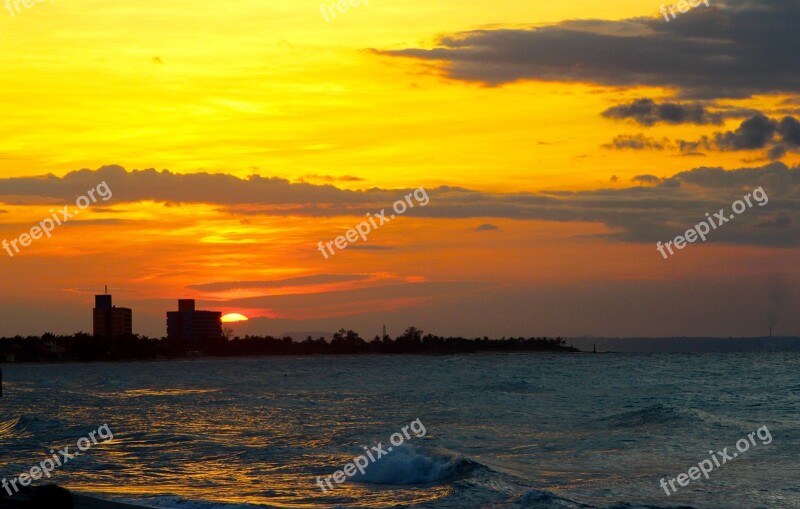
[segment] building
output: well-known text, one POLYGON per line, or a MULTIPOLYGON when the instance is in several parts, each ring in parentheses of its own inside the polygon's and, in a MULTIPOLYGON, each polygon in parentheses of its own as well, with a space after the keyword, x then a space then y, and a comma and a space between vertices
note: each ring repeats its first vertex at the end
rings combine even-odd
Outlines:
POLYGON ((132 310, 129 308, 118 308, 112 305, 112 296, 107 294, 95 296, 95 306, 93 310, 93 331, 95 337, 101 337, 110 338, 132 336, 132 310))
POLYGON ((167 337, 170 339, 191 340, 205 339, 218 339, 222 337, 222 331, 221 312, 195 310, 195 299, 182 299, 178 301, 178 311, 167 312, 167 337))

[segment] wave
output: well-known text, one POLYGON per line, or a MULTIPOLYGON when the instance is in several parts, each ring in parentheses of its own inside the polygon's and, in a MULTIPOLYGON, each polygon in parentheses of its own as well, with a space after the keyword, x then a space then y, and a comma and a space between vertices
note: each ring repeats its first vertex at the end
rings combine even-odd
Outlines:
POLYGON ((643 409, 621 413, 595 419, 595 421, 615 427, 623 428, 648 426, 698 423, 723 426, 736 425, 735 420, 722 418, 715 414, 695 409, 662 404, 656 404, 643 409))
MULTIPOLYGON (((397 448, 368 467, 364 475, 357 473, 353 478, 354 482, 396 486, 450 484, 452 488, 450 495, 436 502, 428 503, 424 507, 464 507, 473 508, 486 507, 516 509, 673 509, 676 506, 663 506, 641 505, 621 502, 609 507, 596 506, 570 499, 555 493, 531 487, 526 480, 515 475, 497 471, 486 465, 460 454, 443 449, 427 449, 409 444, 397 448)), ((681 509, 693 509, 688 506, 681 506, 681 509)))
POLYGON ((39 435, 50 430, 57 429, 63 425, 62 421, 33 417, 23 416, 4 421, 0 421, 0 439, 23 439, 39 435))
POLYGON ((0 438, 13 435, 14 431, 20 423, 20 417, 6 421, 0 421, 0 438))
POLYGON ((597 509, 596 506, 581 503, 546 491, 536 489, 532 489, 510 502, 509 507, 520 508, 553 509, 563 509, 586 508, 597 509))
POLYGON ((538 489, 530 489, 523 494, 505 503, 491 505, 491 507, 514 509, 695 509, 691 506, 683 505, 680 506, 642 505, 624 502, 619 502, 609 506, 596 506, 580 502, 546 491, 538 489))
POLYGON ((528 480, 513 474, 495 470, 488 466, 468 459, 469 475, 452 483, 450 492, 447 496, 423 507, 450 509, 459 508, 530 509, 601 509, 594 506, 572 500, 554 493, 533 487, 528 480))
POLYGON ((477 468, 488 468, 465 457, 442 449, 434 450, 423 449, 413 445, 404 445, 395 448, 387 454, 368 466, 364 474, 357 472, 353 478, 353 482, 401 486, 435 484, 455 481, 469 476, 471 472, 477 468))

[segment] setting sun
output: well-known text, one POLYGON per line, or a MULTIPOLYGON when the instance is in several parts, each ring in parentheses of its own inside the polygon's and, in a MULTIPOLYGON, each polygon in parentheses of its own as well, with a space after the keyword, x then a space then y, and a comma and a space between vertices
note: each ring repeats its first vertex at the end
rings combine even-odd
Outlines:
POLYGON ((229 313, 221 317, 221 321, 224 323, 238 322, 243 321, 247 321, 248 317, 238 313, 229 313))

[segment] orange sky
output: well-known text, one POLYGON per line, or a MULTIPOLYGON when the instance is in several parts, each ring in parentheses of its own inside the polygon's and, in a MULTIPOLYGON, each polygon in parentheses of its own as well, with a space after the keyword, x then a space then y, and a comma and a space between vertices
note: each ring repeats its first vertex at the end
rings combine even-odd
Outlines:
MULTIPOLYGON (((800 320, 790 316, 798 275, 794 230, 769 232, 756 229, 759 222, 779 223, 794 189, 764 187, 775 200, 749 212, 705 244, 696 244, 665 261, 655 250, 655 239, 669 240, 761 181, 740 182, 734 193, 682 178, 681 195, 668 194, 680 216, 665 216, 673 205, 657 205, 664 234, 654 238, 635 225, 636 209, 610 210, 633 197, 639 175, 667 178, 703 166, 758 169, 769 163, 761 150, 710 150, 704 155, 681 153, 676 143, 736 129, 753 110, 779 120, 795 97, 779 91, 702 99, 711 112, 734 112, 714 124, 660 123, 649 126, 601 114, 610 108, 646 97, 658 102, 695 102, 665 81, 663 86, 570 79, 526 79, 493 85, 449 76, 447 63, 391 56, 386 51, 437 47, 445 34, 541 28, 571 20, 659 20, 658 5, 632 1, 568 2, 370 0, 326 23, 318 2, 238 1, 115 2, 59 0, 0 14, 0 238, 12 240, 104 179, 104 173, 81 174, 76 188, 70 172, 118 165, 128 170, 168 170, 167 188, 130 173, 106 179, 114 194, 12 257, 0 251, 2 335, 89 330, 92 296, 108 284, 118 306, 133 307, 136 333, 163 336, 164 314, 178 298, 195 297, 206 307, 248 315, 247 332, 330 331, 351 326, 370 338, 384 322, 396 332, 412 323, 439 334, 490 335, 761 335, 770 313, 778 313, 778 332, 800 335, 800 320), (325 259, 316 248, 420 186, 430 191, 431 203, 371 233, 368 240, 325 259), (220 183, 180 180, 179 175, 224 174, 233 188, 252 185, 251 175, 309 184, 295 187, 290 199, 243 199, 220 183), (642 135, 664 147, 642 150, 612 148, 614 137, 642 135), (371 199, 345 194, 320 202, 326 185, 343 190, 383 190, 371 199), (555 199, 555 205, 527 203, 523 211, 514 208, 532 196, 555 199), (33 191, 48 173, 58 178, 50 191, 33 191), (447 194, 451 187, 480 193, 480 207, 465 193, 447 194), (227 283, 227 291, 208 291, 210 283, 227 283)), ((790 150, 780 161, 790 167, 799 160, 790 150)))

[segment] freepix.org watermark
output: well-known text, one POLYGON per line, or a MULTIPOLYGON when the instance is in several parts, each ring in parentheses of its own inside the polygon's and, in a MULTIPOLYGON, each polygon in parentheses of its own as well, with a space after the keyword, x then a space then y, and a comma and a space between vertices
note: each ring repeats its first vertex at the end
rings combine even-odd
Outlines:
POLYGON ((724 224, 732 220, 738 215, 742 214, 746 210, 753 207, 752 197, 760 207, 768 204, 769 198, 761 186, 752 192, 745 195, 742 200, 735 201, 732 205, 732 210, 734 213, 726 216, 725 209, 721 209, 712 216, 706 212, 707 221, 702 221, 686 231, 683 236, 680 235, 662 245, 660 241, 657 244, 657 249, 665 259, 669 258, 667 254, 664 250, 665 246, 670 255, 674 255, 672 244, 677 249, 682 249, 686 247, 687 243, 693 243, 700 238, 705 243, 707 234, 724 224))
MULTIPOLYGON (((318 249, 327 260, 329 256, 325 247, 329 250, 331 255, 335 255, 333 248, 334 244, 337 249, 342 250, 346 248, 348 244, 357 242, 360 236, 363 242, 367 240, 367 236, 371 231, 376 230, 397 216, 393 213, 387 219, 385 209, 383 209, 378 213, 374 214, 373 218, 371 213, 367 213, 369 222, 365 221, 361 222, 353 229, 348 230, 344 236, 339 236, 325 244, 321 241, 318 242, 318 249), (380 221, 376 224, 376 217, 380 221)), ((429 198, 425 189, 421 187, 406 195, 404 200, 398 200, 393 205, 394 212, 398 215, 405 213, 409 208, 413 208, 415 205, 411 198, 414 197, 419 205, 425 207, 429 202, 429 198)))
MULTIPOLYGON (((709 0, 688 0, 679 0, 677 3, 677 8, 680 13, 687 13, 691 9, 697 7, 703 2, 708 8, 710 5, 709 0)), ((674 11, 676 5, 670 5, 666 8, 662 3, 660 11, 668 23, 670 19, 667 14, 667 9, 673 18, 671 19, 676 19, 676 15, 674 11)))
POLYGON ((21 13, 20 4, 27 8, 31 8, 37 3, 43 3, 45 0, 5 0, 4 4, 9 13, 12 17, 15 16, 15 9, 17 13, 21 13))
POLYGON ((30 485, 32 481, 41 479, 43 476, 50 478, 52 473, 57 467, 61 467, 72 459, 87 451, 94 445, 98 444, 98 437, 105 442, 109 441, 113 439, 113 434, 108 425, 104 424, 96 430, 89 433, 87 437, 83 437, 77 441, 77 451, 70 453, 70 446, 66 446, 57 453, 52 449, 48 452, 53 455, 42 461, 37 465, 30 468, 29 472, 23 473, 9 481, 4 477, 0 483, 10 496, 19 491, 18 482, 21 487, 26 487, 30 485))
POLYGON ((353 461, 345 465, 342 470, 337 470, 333 475, 324 477, 318 476, 316 482, 322 491, 326 493, 328 489, 333 489, 331 479, 338 484, 344 482, 346 478, 354 476, 357 471, 364 475, 368 466, 372 463, 378 461, 384 456, 392 452, 394 447, 399 447, 412 436, 408 433, 409 427, 416 438, 420 438, 424 437, 426 433, 426 429, 418 417, 408 425, 403 426, 400 432, 393 433, 390 437, 390 443, 393 444, 385 449, 381 442, 370 448, 362 446, 367 455, 360 455, 354 458, 353 461), (324 483, 327 483, 327 490, 324 483))
MULTIPOLYGON (((329 5, 321 4, 320 6, 320 10, 326 22, 330 23, 331 19, 327 16, 329 11, 332 19, 336 19, 336 14, 335 10, 338 10, 342 14, 346 12, 352 7, 359 6, 362 0, 340 0, 329 5)), ((369 6, 368 0, 363 0, 364 5, 369 6)))
POLYGON ((719 452, 709 451, 712 459, 705 459, 698 463, 698 466, 689 468, 687 473, 682 473, 666 482, 663 477, 660 481, 660 485, 664 490, 668 496, 676 492, 675 481, 681 486, 685 487, 693 480, 699 480, 702 474, 708 480, 709 474, 715 467, 719 467, 724 464, 737 458, 740 453, 746 453, 750 448, 750 444, 754 447, 758 445, 755 439, 756 435, 760 439, 762 445, 769 445, 772 441, 772 437, 766 425, 748 434, 747 438, 739 439, 736 443, 736 448, 738 451, 728 455, 728 446, 719 452), (672 491, 669 490, 667 484, 672 491))
MULTIPOLYGON (((38 226, 33 226, 28 233, 22 233, 19 237, 9 241, 5 239, 2 242, 2 247, 8 254, 11 257, 20 252, 18 244, 23 247, 29 247, 33 240, 38 240, 44 235, 50 238, 55 227, 61 225, 78 214, 79 210, 70 213, 69 206, 65 206, 56 212, 51 208, 49 212, 52 214, 52 218, 47 218, 41 221, 38 226), (11 249, 13 246, 14 252, 11 249)), ((86 194, 79 197, 76 201, 77 208, 81 210, 85 209, 90 205, 97 202, 97 198, 96 194, 105 201, 109 200, 112 196, 112 192, 104 180, 93 189, 88 190, 86 194)))

